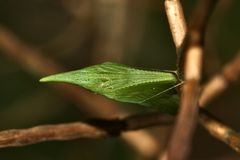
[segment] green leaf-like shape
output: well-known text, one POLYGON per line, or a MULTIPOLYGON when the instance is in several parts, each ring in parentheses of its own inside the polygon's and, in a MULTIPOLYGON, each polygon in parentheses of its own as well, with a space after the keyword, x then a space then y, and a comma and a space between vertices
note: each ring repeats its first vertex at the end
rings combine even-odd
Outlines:
POLYGON ((179 99, 177 92, 174 88, 179 82, 176 76, 173 72, 167 72, 149 71, 132 68, 124 65, 108 62, 102 64, 93 66, 78 70, 49 76, 41 79, 40 82, 62 82, 69 83, 81 86, 94 92, 100 94, 117 101, 133 103, 142 105, 147 106, 155 106, 159 108, 159 110, 165 113, 174 114, 176 113, 178 107, 179 99))

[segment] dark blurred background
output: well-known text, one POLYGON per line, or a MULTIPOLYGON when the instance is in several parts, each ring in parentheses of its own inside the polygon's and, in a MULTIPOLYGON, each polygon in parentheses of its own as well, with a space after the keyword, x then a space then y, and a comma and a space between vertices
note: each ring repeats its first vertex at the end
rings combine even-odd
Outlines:
MULTIPOLYGON (((31 0, 0 0, 0 130, 15 128, 25 128, 42 124, 51 124, 76 121, 87 118, 96 117, 123 116, 128 112, 133 114, 153 111, 142 107, 114 102, 88 92, 79 88, 81 100, 77 95, 74 99, 71 92, 79 89, 74 88, 67 94, 63 94, 65 86, 58 85, 54 88, 50 85, 38 83, 39 78, 63 70, 68 71, 103 62, 110 61, 122 63, 137 67, 151 69, 174 70, 176 66, 176 55, 164 8, 164 0, 31 0), (106 103, 116 107, 108 113, 106 103), (93 106, 97 106, 98 110, 88 110, 93 106), (122 113, 118 115, 119 109, 119 105, 122 113)), ((63 142, 47 142, 19 148, 12 148, 0 149, 0 159, 9 160, 29 159, 38 160, 76 160, 117 159, 121 160, 134 159, 155 159, 148 155, 142 155, 130 144, 123 139, 116 138, 99 140, 82 139, 63 142)), ((240 34, 240 0, 221 0, 210 20, 206 36, 206 52, 204 68, 205 81, 220 70, 222 66, 233 58, 239 50, 240 34)), ((190 159, 197 160, 227 159, 231 160, 240 159, 238 155, 224 144, 211 137, 204 129, 198 127, 194 140, 193 151, 190 159)), ((223 94, 209 105, 209 110, 228 124, 239 130, 240 110, 239 102, 240 92, 240 83, 233 85, 223 94)), ((172 126, 161 126, 148 129, 149 134, 155 136, 160 149, 164 148, 172 126)), ((182 0, 183 7, 188 21, 197 1, 182 0)))

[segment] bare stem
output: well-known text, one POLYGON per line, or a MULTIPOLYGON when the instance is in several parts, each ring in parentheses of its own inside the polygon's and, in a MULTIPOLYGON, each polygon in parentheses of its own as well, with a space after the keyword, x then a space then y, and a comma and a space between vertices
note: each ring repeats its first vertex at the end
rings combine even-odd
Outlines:
POLYGON ((132 116, 123 119, 105 120, 99 119, 91 120, 84 122, 78 122, 62 124, 52 125, 42 125, 27 129, 13 129, 0 132, 0 148, 11 147, 18 147, 42 142, 47 141, 59 140, 59 141, 75 139, 80 138, 103 138, 120 135, 122 132, 127 131, 135 130, 156 125, 167 125, 173 123, 173 117, 171 116, 164 115, 160 113, 151 113, 151 114, 132 116))
MULTIPOLYGON (((202 59, 203 54, 204 36, 206 26, 209 18, 217 1, 211 1, 205 0, 200 2, 195 11, 192 18, 192 22, 189 29, 189 33, 186 38, 186 43, 183 50, 183 55, 180 55, 180 66, 179 64, 180 76, 183 72, 183 78, 185 82, 182 90, 181 99, 180 110, 177 119, 176 125, 173 131, 172 138, 170 139, 169 148, 167 152, 167 159, 172 160, 183 160, 187 158, 190 151, 193 134, 196 126, 198 110, 198 100, 200 88, 199 83, 201 79, 202 59)), ((180 19, 179 21, 185 24, 184 19, 180 19)), ((177 48, 179 47, 178 43, 175 43, 177 48)), ((182 14, 181 17, 185 17, 182 14)), ((180 5, 180 2, 177 3, 180 5)), ((175 24, 178 25, 178 23, 175 24)))
POLYGON ((206 112, 200 112, 199 115, 199 121, 205 129, 209 131, 211 135, 225 143, 238 153, 240 153, 240 134, 238 133, 234 130, 226 125, 225 125, 208 113, 206 112))
POLYGON ((186 25, 184 16, 183 11, 181 4, 179 0, 165 0, 165 8, 168 19, 174 42, 175 45, 178 50, 182 45, 183 42, 186 35, 187 28, 186 25))

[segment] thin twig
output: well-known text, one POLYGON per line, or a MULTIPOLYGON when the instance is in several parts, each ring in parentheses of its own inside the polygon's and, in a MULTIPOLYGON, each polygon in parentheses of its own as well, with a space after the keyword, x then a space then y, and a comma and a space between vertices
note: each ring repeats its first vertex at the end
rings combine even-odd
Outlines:
POLYGON ((184 39, 186 35, 187 29, 184 16, 182 7, 180 2, 178 1, 180 0, 165 0, 165 8, 169 23, 171 32, 172 32, 172 36, 174 41, 175 47, 176 45, 177 50, 180 49, 183 43, 184 39))
POLYGON ((200 112, 199 115, 199 121, 205 129, 209 131, 211 135, 225 143, 238 153, 240 153, 240 134, 231 128, 225 125, 208 113, 206 112, 200 112))
POLYGON ((167 159, 172 160, 183 160, 187 158, 190 151, 193 134, 196 127, 197 118, 198 110, 199 84, 198 84, 201 79, 201 68, 202 62, 204 34, 207 23, 210 16, 217 1, 212 1, 204 0, 198 5, 193 15, 193 18, 186 41, 186 46, 183 51, 183 55, 180 55, 180 63, 184 65, 179 65, 180 68, 177 70, 180 70, 179 75, 183 75, 185 83, 182 90, 181 99, 180 109, 175 128, 174 128, 172 137, 169 144, 169 148, 167 152, 167 159))
POLYGON ((97 119, 84 122, 76 122, 63 124, 51 125, 42 125, 27 129, 13 129, 0 132, 0 148, 13 147, 19 147, 47 141, 59 140, 59 141, 76 139, 81 138, 104 138, 108 137, 117 136, 121 134, 122 132, 141 129, 146 127, 150 127, 156 125, 167 125, 173 123, 173 117, 171 116, 164 115, 160 113, 153 113, 149 114, 132 116, 122 119, 106 120, 97 119))

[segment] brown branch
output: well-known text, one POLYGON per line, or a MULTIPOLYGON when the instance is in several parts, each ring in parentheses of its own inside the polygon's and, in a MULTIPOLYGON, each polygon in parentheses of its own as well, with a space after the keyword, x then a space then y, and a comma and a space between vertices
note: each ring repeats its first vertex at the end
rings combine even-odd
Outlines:
POLYGON ((181 47, 183 42, 186 35, 187 29, 184 16, 183 11, 181 4, 179 0, 165 0, 165 8, 168 19, 169 25, 170 25, 170 29, 172 33, 172 38, 173 36, 174 43, 178 51, 181 47))
MULTIPOLYGON (((20 40, 10 31, 4 27, 0 26, 0 47, 3 51, 2 54, 14 60, 24 67, 27 70, 38 77, 61 72, 65 70, 62 66, 50 58, 46 56, 38 50, 24 43, 20 40)), ((77 87, 69 85, 52 85, 55 89, 60 90, 60 93, 64 95, 64 98, 67 98, 72 101, 78 106, 92 116, 97 116, 103 118, 113 118, 117 115, 122 116, 126 115, 127 113, 119 108, 116 104, 101 97, 90 93, 77 87), (104 106, 104 110, 100 107, 98 106, 104 106)), ((126 134, 122 137, 123 139, 142 155, 146 157, 150 157, 157 152, 159 146, 155 138, 146 131, 144 131, 131 133, 130 135, 126 134), (132 141, 132 136, 139 140, 132 141), (147 141, 146 145, 141 143, 141 141, 147 141)))
POLYGON ((193 135, 195 129, 197 118, 198 109, 197 105, 198 99, 198 86, 196 81, 189 81, 183 87, 181 99, 181 106, 179 116, 177 117, 177 121, 174 129, 172 134, 172 138, 170 140, 168 152, 167 152, 169 160, 185 160, 188 155, 190 151, 191 144, 193 135))
POLYGON ((206 112, 200 112, 199 115, 199 121, 206 130, 210 132, 211 135, 225 143, 238 153, 240 154, 240 134, 231 128, 225 125, 208 113, 206 112))
MULTIPOLYGON (((169 144, 169 148, 167 152, 167 159, 172 160, 183 160, 187 158, 190 151, 193 134, 196 127, 197 118, 198 110, 199 84, 198 84, 201 79, 201 70, 203 51, 204 32, 209 18, 217 1, 204 0, 200 2, 195 11, 193 17, 190 27, 186 42, 186 46, 183 51, 183 55, 180 55, 180 63, 183 64, 183 68, 179 68, 180 72, 179 75, 183 74, 184 80, 185 82, 183 86, 181 97, 180 109, 175 128, 174 128, 172 137, 169 144)), ((182 67, 181 65, 178 66, 182 67)))
POLYGON ((117 136, 126 131, 136 130, 157 125, 167 125, 173 123, 173 117, 171 116, 164 115, 160 113, 151 113, 151 114, 132 116, 122 119, 107 120, 103 120, 97 119, 84 122, 78 122, 62 124, 52 125, 42 125, 27 129, 13 129, 0 132, 0 148, 11 147, 17 147, 29 145, 42 142, 49 141, 57 140, 59 141, 76 139, 81 138, 104 138, 108 137, 117 136))
MULTIPOLYGON (((96 139, 117 136, 124 132, 128 131, 141 129, 147 127, 159 125, 165 125, 172 124, 174 119, 170 116, 164 115, 160 113, 151 113, 149 114, 132 116, 122 119, 107 120, 103 120, 97 119, 84 122, 76 122, 63 124, 51 125, 42 125, 27 129, 14 129, 2 131, 0 133, 0 148, 13 147, 19 147, 39 143, 47 141, 60 141, 76 139, 83 138, 89 138, 96 139)), ((200 122, 211 134, 227 144, 240 154, 240 135, 233 130, 229 127, 223 124, 213 116, 205 111, 201 110, 199 117, 200 122)))

